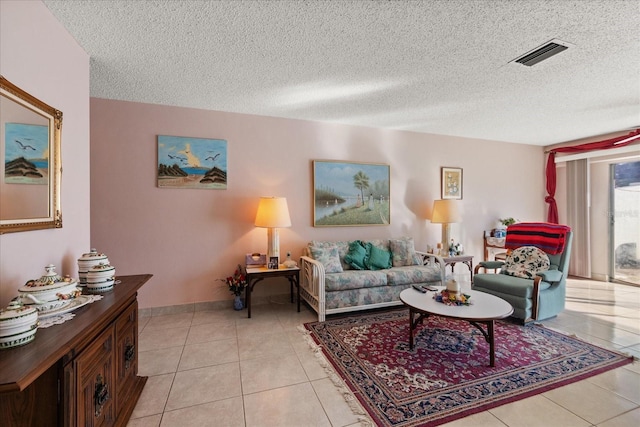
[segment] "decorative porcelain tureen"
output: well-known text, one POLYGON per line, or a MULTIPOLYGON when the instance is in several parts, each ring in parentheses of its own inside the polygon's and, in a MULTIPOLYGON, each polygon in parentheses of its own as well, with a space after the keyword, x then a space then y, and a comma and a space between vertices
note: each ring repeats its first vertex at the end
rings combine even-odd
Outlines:
POLYGON ((103 253, 98 253, 95 248, 91 248, 89 253, 85 253, 77 260, 78 264, 78 271, 80 286, 86 285, 87 281, 87 274, 92 268, 101 264, 105 264, 108 265, 109 263, 108 257, 103 253))
POLYGON ((113 288, 115 281, 115 268, 109 264, 102 264, 102 263, 92 267, 87 273, 86 284, 87 289, 93 292, 100 292, 107 291, 113 288))
POLYGON ((50 264, 44 268, 46 273, 38 279, 28 281, 25 285, 18 289, 19 293, 18 301, 24 304, 32 304, 40 312, 44 312, 58 309, 70 303, 72 299, 76 298, 81 292, 77 287, 77 281, 69 277, 62 277, 56 273, 54 264, 50 264))
POLYGON ((17 300, 13 300, 6 309, 0 310, 0 349, 13 347, 26 344, 34 339, 38 324, 38 313, 35 308, 21 305, 17 300))

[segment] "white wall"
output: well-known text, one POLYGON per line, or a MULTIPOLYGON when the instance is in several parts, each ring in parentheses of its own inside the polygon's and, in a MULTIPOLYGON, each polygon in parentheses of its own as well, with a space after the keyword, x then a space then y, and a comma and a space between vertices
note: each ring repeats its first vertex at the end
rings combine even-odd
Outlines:
MULTIPOLYGON (((155 277, 140 290, 139 301, 142 308, 206 301, 230 299, 231 295, 218 279, 228 276, 248 252, 266 252, 266 230, 253 227, 259 196, 287 196, 293 227, 280 230, 281 252, 291 251, 297 259, 308 240, 343 240, 412 235, 419 250, 440 241, 441 225, 429 223, 433 200, 440 198, 440 167, 463 167, 464 223, 454 225, 452 234, 478 261, 483 255, 483 230, 493 228, 497 219, 511 216, 523 221, 540 221, 545 219, 543 147, 323 123, 135 103, 91 98, 91 245, 107 255, 119 274, 153 273, 155 277), (313 228, 312 223, 312 163, 314 159, 383 163, 389 164, 391 172, 391 226, 313 228), (224 139, 228 141, 228 190, 202 190, 156 188, 157 135, 167 135, 224 139)), ((288 291, 284 283, 264 282, 256 287, 256 296, 288 291)))
POLYGON ((0 305, 5 306, 27 280, 40 277, 44 272, 44 266, 50 263, 57 265, 59 273, 77 276, 76 259, 89 248, 90 232, 89 202, 90 196, 89 169, 89 57, 40 1, 11 1, 1 0, 0 5, 0 74, 30 94, 63 112, 62 139, 62 165, 61 204, 64 228, 5 234, 0 236, 0 305))

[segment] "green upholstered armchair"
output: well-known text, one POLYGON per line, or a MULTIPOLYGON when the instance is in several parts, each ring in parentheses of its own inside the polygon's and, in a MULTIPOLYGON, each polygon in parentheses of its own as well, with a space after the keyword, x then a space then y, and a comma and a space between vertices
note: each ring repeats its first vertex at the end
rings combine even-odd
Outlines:
POLYGON ((563 252, 554 255, 548 254, 550 263, 549 270, 538 273, 534 279, 529 279, 511 276, 506 274, 478 274, 481 269, 487 270, 499 268, 504 264, 500 261, 493 261, 481 262, 476 267, 472 285, 474 290, 485 292, 499 297, 509 302, 515 308, 512 317, 520 319, 525 323, 536 320, 544 320, 555 316, 564 309, 566 293, 566 281, 568 272, 572 241, 572 233, 568 231, 563 252))

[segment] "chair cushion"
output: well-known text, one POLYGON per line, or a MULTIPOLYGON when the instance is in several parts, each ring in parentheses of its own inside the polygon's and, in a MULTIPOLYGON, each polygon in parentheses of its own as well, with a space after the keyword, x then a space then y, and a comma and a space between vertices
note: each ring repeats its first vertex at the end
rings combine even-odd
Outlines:
POLYGON ((501 271, 502 274, 523 278, 530 279, 534 278, 538 272, 549 270, 550 263, 548 255, 543 251, 533 246, 523 246, 512 251, 505 261, 501 271))
MULTIPOLYGON (((533 291, 533 280, 500 274, 478 274, 473 277, 474 282, 473 287, 474 290, 483 291, 494 294, 498 293, 506 295, 510 295, 521 298, 531 298, 533 291)), ((540 281, 539 288, 541 292, 551 287, 550 283, 540 281)))
POLYGON ((395 267, 384 271, 387 276, 388 285, 392 286, 405 285, 420 283, 438 282, 441 281, 441 269, 437 266, 406 266, 402 267, 395 267))
POLYGON ((354 289, 383 287, 387 287, 387 275, 382 271, 370 271, 366 270, 362 271, 354 270, 348 270, 341 273, 329 274, 325 275, 325 291, 329 293, 338 291, 342 291, 354 289))
POLYGON ((344 271, 340 262, 339 254, 337 246, 333 245, 334 246, 310 246, 310 249, 312 257, 323 265, 325 269, 325 273, 339 273, 344 271))

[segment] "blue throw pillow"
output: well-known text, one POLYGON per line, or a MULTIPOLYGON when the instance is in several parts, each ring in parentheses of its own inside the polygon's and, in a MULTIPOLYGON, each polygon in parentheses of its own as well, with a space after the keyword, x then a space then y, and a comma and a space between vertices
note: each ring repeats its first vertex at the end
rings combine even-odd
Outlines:
POLYGON ((366 260, 367 251, 362 241, 357 240, 349 243, 349 248, 348 252, 345 256, 344 259, 347 264, 353 268, 357 270, 363 270, 367 269, 365 261, 366 260))
POLYGON ((366 246, 367 250, 367 256, 365 260, 366 265, 368 269, 372 270, 376 270, 385 269, 391 268, 392 264, 391 252, 379 248, 368 242, 366 246))

